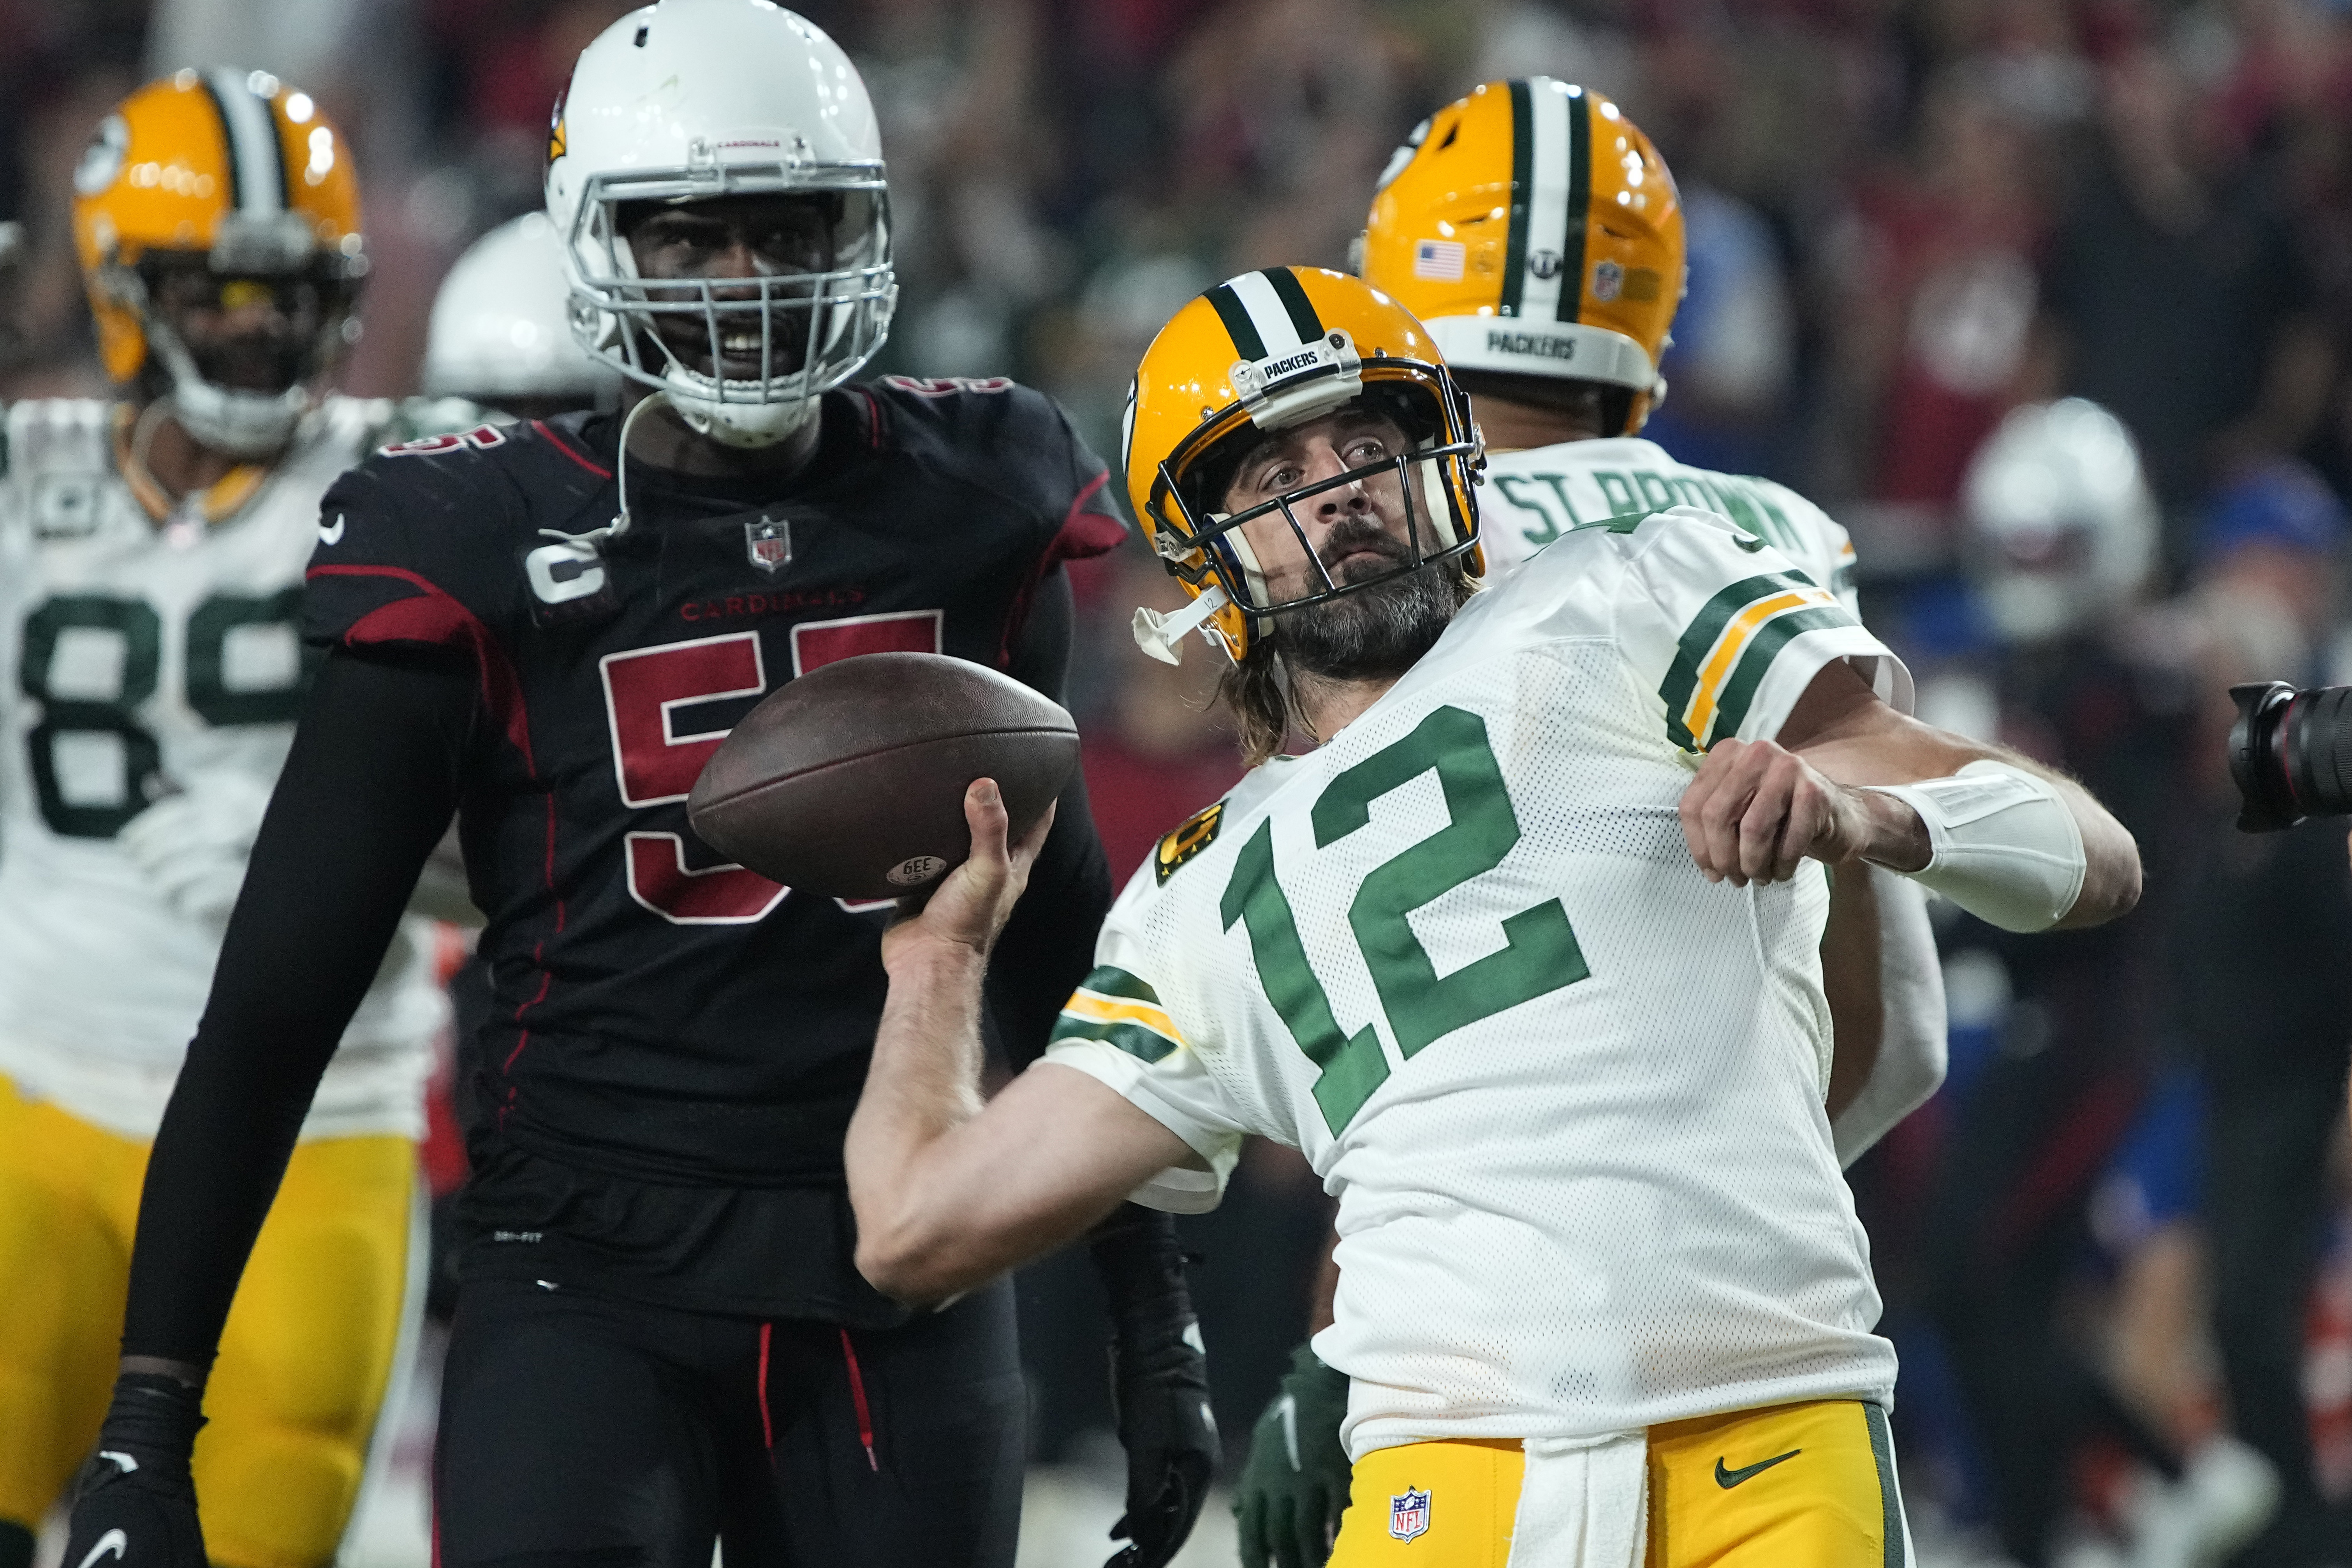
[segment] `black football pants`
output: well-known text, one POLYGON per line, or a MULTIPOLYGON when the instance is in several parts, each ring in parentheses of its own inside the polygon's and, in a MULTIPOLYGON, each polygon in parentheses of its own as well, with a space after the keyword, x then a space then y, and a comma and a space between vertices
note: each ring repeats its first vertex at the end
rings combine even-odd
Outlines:
POLYGON ((893 1331, 863 1331, 793 1319, 769 1322, 668 1310, 523 1281, 467 1281, 459 1291, 444 1379, 434 1483, 439 1568, 709 1568, 714 1538, 723 1542, 726 1568, 1011 1568, 1018 1529, 1025 1407, 1010 1284, 1004 1281, 893 1331))

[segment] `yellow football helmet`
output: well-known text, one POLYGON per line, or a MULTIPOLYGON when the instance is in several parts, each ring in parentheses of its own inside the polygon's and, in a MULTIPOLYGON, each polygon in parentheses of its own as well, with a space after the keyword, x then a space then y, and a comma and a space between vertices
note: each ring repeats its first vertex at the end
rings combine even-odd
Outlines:
POLYGON ((168 376, 178 418, 198 439, 225 451, 254 456, 280 447, 314 399, 311 386, 357 335, 351 307, 367 267, 357 183, 347 144, 309 96, 262 72, 183 70, 136 90, 101 122, 74 173, 73 233, 106 368, 116 382, 130 382, 154 362, 168 376), (227 310, 266 297, 274 297, 296 327, 280 388, 267 392, 210 379, 170 319, 174 302, 227 310))
POLYGON ((1686 279, 1684 217, 1673 177, 1651 142, 1611 100, 1590 89, 1538 76, 1483 84, 1423 121, 1392 156, 1373 200, 1357 265, 1363 277, 1422 318, 1444 357, 1455 369, 1594 381, 1631 391, 1622 434, 1634 434, 1665 394, 1657 368, 1686 279))
POLYGON ((1275 268, 1230 279, 1185 305, 1158 334, 1139 365, 1127 408, 1123 444, 1130 500, 1152 549, 1194 602, 1173 616, 1139 608, 1134 633, 1146 652, 1174 664, 1181 637, 1195 628, 1238 663, 1276 613, 1316 604, 1442 559, 1460 558, 1472 576, 1481 572, 1474 483, 1484 462, 1466 396, 1455 384, 1420 322, 1388 296, 1356 278, 1321 268, 1275 268), (1360 399, 1377 404, 1406 430, 1413 449, 1231 515, 1219 511, 1219 479, 1261 436, 1330 414, 1360 399), (1309 547, 1292 504, 1318 491, 1390 469, 1402 484, 1412 542, 1410 560, 1396 572, 1361 582, 1335 583, 1309 547), (1318 588, 1276 602, 1241 525, 1279 510, 1320 579, 1318 588))

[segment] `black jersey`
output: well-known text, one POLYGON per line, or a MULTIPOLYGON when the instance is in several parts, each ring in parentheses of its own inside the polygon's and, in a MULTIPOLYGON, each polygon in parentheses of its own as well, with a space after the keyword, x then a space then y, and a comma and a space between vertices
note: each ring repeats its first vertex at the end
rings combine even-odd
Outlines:
MULTIPOLYGON (((476 1066, 471 1207, 483 1237, 468 1272, 593 1275, 611 1289, 694 1306, 875 1320, 891 1311, 850 1269, 840 1154, 887 989, 877 942, 885 911, 795 892, 722 860, 690 831, 683 803, 705 759, 760 696, 824 662, 876 650, 938 651, 1014 672, 1033 597, 1061 559, 1101 553, 1123 536, 1103 468, 1045 397, 1010 384, 886 381, 828 395, 816 457, 792 482, 688 479, 630 460, 627 527, 595 539, 617 514, 615 417, 584 415, 390 447, 341 479, 325 498, 306 605, 310 639, 362 651, 423 645, 460 652, 479 678, 476 738, 462 765, 459 826, 475 900, 488 918, 479 948, 493 1001, 467 1053, 476 1066)), ((1096 850, 1083 888, 1034 884, 1029 897, 1096 905, 1108 895, 1096 850)), ((1071 933, 1073 977, 1086 969, 1091 921, 1071 933)))

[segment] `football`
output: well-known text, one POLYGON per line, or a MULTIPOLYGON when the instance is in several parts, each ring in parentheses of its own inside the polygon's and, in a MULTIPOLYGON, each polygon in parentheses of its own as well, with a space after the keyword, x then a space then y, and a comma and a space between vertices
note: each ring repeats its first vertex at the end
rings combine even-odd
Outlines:
POLYGON ((974 663, 935 654, 886 651, 838 660, 797 678, 761 701, 737 725, 704 767, 688 797, 688 818, 698 836, 734 861, 794 889, 850 900, 894 898, 931 887, 970 854, 962 799, 971 780, 988 776, 998 783, 1016 839, 1038 820, 1078 768, 1079 739, 1070 714, 1051 700, 1009 677, 974 663))

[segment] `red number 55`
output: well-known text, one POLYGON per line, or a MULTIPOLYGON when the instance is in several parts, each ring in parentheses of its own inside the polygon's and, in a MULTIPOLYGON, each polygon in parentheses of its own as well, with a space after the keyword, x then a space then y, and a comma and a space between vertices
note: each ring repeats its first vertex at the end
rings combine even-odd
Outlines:
MULTIPOLYGON (((756 697, 769 689, 758 633, 746 631, 604 656, 600 661, 617 783, 624 805, 643 808, 684 802, 706 763, 726 736, 726 729, 678 732, 677 713, 681 708, 729 698, 756 697)), ((732 863, 695 870, 687 867, 685 836, 674 831, 629 831, 625 836, 627 889, 637 904, 676 924, 752 924, 771 912, 789 892, 782 884, 732 863)), ((937 652, 940 643, 941 614, 934 610, 801 625, 793 631, 794 674, 856 654, 889 650, 937 652)))

